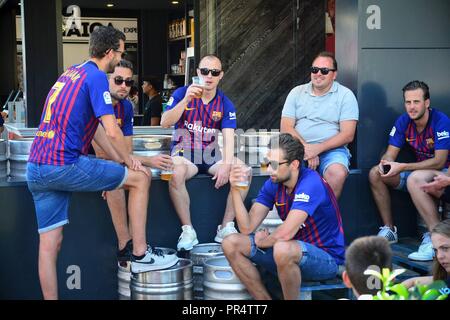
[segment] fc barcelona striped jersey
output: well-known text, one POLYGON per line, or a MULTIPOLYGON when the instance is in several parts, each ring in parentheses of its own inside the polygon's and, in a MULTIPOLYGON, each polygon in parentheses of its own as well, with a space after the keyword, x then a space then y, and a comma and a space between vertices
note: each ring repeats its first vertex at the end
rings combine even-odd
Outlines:
POLYGON ((109 91, 109 84, 105 73, 92 61, 88 61, 82 64, 70 67, 61 75, 51 89, 45 102, 39 126, 30 151, 29 162, 56 165, 62 165, 74 163, 81 154, 87 154, 99 122, 97 118, 109 114, 114 114, 109 91))
MULTIPOLYGON (((450 150, 450 121, 447 115, 435 109, 429 108, 429 119, 423 131, 419 133, 417 130, 415 122, 411 120, 407 113, 402 114, 396 121, 395 124, 390 133, 389 144, 399 148, 403 147, 405 143, 412 147, 415 153, 417 163, 435 157, 435 150, 450 150)), ((446 168, 450 163, 450 152, 447 158, 446 168)))
MULTIPOLYGON (((216 96, 208 104, 204 104, 201 98, 193 99, 186 107, 181 117, 175 125, 175 129, 186 129, 186 133, 181 135, 179 131, 175 131, 172 144, 172 150, 175 145, 181 143, 184 149, 189 148, 192 150, 203 150, 214 141, 220 130, 227 128, 231 128, 235 129, 237 125, 236 120, 236 111, 232 102, 226 97, 222 91, 217 90, 216 96), (188 136, 191 141, 184 141, 188 136)), ((185 96, 188 87, 186 86, 175 90, 167 105, 167 110, 173 109, 185 96)))
POLYGON ((302 168, 295 189, 291 194, 287 193, 287 189, 282 183, 275 183, 268 179, 263 186, 258 195, 256 201, 271 209, 275 206, 281 219, 285 221, 289 214, 294 214, 291 210, 301 210, 307 213, 308 216, 304 223, 305 227, 301 228, 295 235, 293 239, 309 243, 329 253, 335 260, 338 265, 343 265, 345 258, 345 252, 344 235, 341 215, 338 204, 333 192, 329 186, 316 171, 306 168, 302 168))
POLYGON ((113 107, 118 126, 120 127, 122 131, 124 136, 133 136, 133 107, 130 101, 124 99, 117 102, 113 107))

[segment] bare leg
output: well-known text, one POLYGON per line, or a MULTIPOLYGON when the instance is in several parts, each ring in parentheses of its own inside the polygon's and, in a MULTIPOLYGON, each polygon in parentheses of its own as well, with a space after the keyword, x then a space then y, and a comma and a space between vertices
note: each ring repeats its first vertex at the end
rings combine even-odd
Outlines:
POLYGON ((301 280, 301 271, 299 265, 299 263, 302 257, 302 250, 298 243, 294 240, 288 241, 279 241, 274 244, 274 258, 277 265, 278 276, 283 292, 284 300, 297 300, 300 292, 301 280))
POLYGON ((128 170, 128 178, 124 186, 129 189, 129 193, 128 210, 130 222, 131 234, 133 241, 133 254, 137 256, 144 255, 147 249, 146 232, 147 209, 148 207, 149 190, 151 178, 147 177, 144 173, 132 170, 128 170))
POLYGON ((230 264, 233 270, 249 292, 252 297, 257 300, 267 300, 272 299, 264 286, 258 271, 248 257, 250 254, 251 245, 250 240, 247 236, 240 234, 232 234, 223 239, 222 246, 224 253, 230 264))
POLYGON ((389 192, 388 186, 393 187, 397 187, 400 183, 400 176, 398 175, 392 177, 386 178, 382 178, 378 168, 378 166, 374 166, 369 172, 369 176, 370 186, 372 191, 373 197, 380 214, 383 221, 384 225, 388 226, 392 228, 394 226, 391 208, 391 200, 389 192))
POLYGON ((122 188, 117 190, 109 191, 108 190, 106 198, 111 215, 113 224, 115 229, 118 240, 118 244, 119 250, 122 250, 125 246, 127 242, 131 239, 131 237, 128 225, 128 221, 126 203, 125 192, 122 188))
POLYGON ((62 226, 50 231, 40 234, 39 253, 38 265, 39 267, 39 277, 44 299, 49 300, 54 300, 58 299, 58 295, 57 272, 56 267, 57 257, 60 250, 63 237, 62 232, 63 228, 62 226))
POLYGON ((174 173, 169 183, 169 193, 175 209, 180 219, 182 225, 192 225, 190 214, 190 198, 186 186, 186 181, 193 177, 198 171, 197 167, 186 159, 180 157, 176 157, 173 159, 174 163, 174 173))
POLYGON ((431 195, 425 192, 421 188, 421 186, 433 180, 434 176, 444 173, 436 170, 416 170, 408 177, 407 184, 408 190, 415 205, 419 213, 426 223, 430 232, 434 227, 435 225, 439 223, 439 217, 437 209, 437 200, 431 195))
POLYGON ((332 189, 337 199, 339 199, 340 195, 341 195, 344 184, 348 174, 347 170, 343 165, 335 163, 336 164, 331 164, 325 171, 323 176, 332 189))

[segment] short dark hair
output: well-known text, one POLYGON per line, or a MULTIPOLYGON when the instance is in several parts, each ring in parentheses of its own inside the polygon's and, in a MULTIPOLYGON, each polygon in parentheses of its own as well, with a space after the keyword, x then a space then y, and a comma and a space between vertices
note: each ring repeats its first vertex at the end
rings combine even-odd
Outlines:
POLYGON ((142 77, 142 81, 144 81, 151 85, 155 88, 156 91, 160 91, 161 89, 161 82, 158 77, 157 77, 153 75, 145 75, 142 77))
POLYGON ((380 273, 383 268, 392 269, 392 252, 389 243, 385 238, 377 236, 365 236, 357 239, 353 241, 346 251, 345 260, 345 269, 354 288, 359 294, 369 294, 374 295, 382 288, 368 288, 368 278, 371 276, 364 275, 364 271, 371 266, 378 266, 380 273))
POLYGON ((129 61, 124 59, 123 59, 122 58, 116 66, 117 67, 127 68, 131 70, 133 74, 133 71, 134 73, 133 66, 132 62, 129 61))
POLYGON ((111 26, 97 26, 91 34, 89 44, 89 51, 90 57, 100 59, 104 57, 107 51, 111 49, 116 51, 120 46, 120 40, 125 41, 126 37, 125 37, 124 33, 116 29, 111 26))
POLYGON ((332 59, 333 63, 333 68, 336 70, 338 70, 338 66, 337 61, 333 53, 326 51, 322 51, 313 59, 313 63, 317 58, 322 57, 328 58, 332 59))
POLYGON ((304 147, 300 140, 299 140, 288 133, 280 133, 282 134, 272 137, 268 147, 271 149, 280 149, 284 152, 286 160, 290 163, 294 161, 294 160, 298 160, 302 163, 304 156, 304 147))
POLYGON ((430 99, 429 87, 428 86, 425 82, 417 80, 414 80, 405 85, 402 89, 403 93, 403 97, 405 98, 405 93, 406 91, 410 91, 418 89, 422 89, 423 93, 424 100, 430 99))

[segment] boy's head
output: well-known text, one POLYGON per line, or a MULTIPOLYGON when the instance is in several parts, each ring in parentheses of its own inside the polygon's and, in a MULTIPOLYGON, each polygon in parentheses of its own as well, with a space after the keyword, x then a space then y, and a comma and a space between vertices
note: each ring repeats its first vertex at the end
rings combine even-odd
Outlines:
POLYGON ((374 286, 373 282, 368 279, 372 276, 364 275, 364 271, 370 267, 373 267, 380 271, 384 268, 392 269, 392 252, 388 242, 385 238, 374 236, 368 236, 359 238, 353 241, 346 251, 346 257, 345 270, 342 277, 346 286, 353 289, 356 296, 358 297, 363 294, 375 295, 382 287, 374 286))

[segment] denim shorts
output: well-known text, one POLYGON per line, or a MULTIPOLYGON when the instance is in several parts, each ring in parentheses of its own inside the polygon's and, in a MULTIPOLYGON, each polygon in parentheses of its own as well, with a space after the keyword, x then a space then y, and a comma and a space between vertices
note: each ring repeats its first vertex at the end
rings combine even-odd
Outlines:
POLYGON ((80 156, 76 163, 59 166, 28 162, 27 166, 27 181, 28 187, 33 197, 36 213, 39 233, 44 233, 66 224, 69 223, 68 212, 70 197, 72 192, 86 192, 114 190, 121 187, 125 182, 128 176, 128 169, 121 165, 112 161, 97 159, 84 156, 80 156))
MULTIPOLYGON (((407 180, 410 175, 413 171, 402 171, 400 174, 400 182, 398 186, 393 189, 406 192, 408 192, 407 187, 407 180)), ((441 170, 441 172, 446 173, 448 172, 448 168, 445 168, 441 170)))
POLYGON ((351 155, 347 147, 341 147, 329 150, 319 155, 320 162, 318 170, 322 177, 327 168, 332 164, 337 163, 343 165, 349 172, 349 168, 351 155))
MULTIPOLYGON (((334 258, 329 254, 323 250, 311 244, 301 241, 297 241, 303 253, 302 258, 299 263, 302 279, 312 281, 318 281, 336 278, 338 270, 338 266, 334 258)), ((256 264, 262 267, 273 275, 277 276, 277 267, 273 255, 273 248, 263 249, 259 248, 255 245, 254 234, 250 235, 251 247, 250 260, 256 264)))

